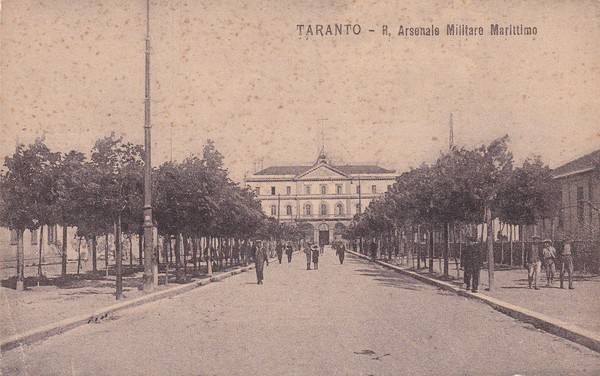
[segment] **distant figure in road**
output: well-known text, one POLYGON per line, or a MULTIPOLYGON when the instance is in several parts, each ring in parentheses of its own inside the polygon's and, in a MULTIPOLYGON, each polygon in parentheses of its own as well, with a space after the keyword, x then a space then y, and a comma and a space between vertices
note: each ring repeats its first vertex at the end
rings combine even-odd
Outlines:
POLYGON ((263 246, 262 241, 258 240, 257 239, 255 249, 255 257, 254 255, 256 273, 257 277, 257 284, 263 284, 264 274, 264 263, 266 262, 267 265, 269 265, 268 257, 266 248, 263 246))
POLYGON ((532 288, 532 283, 535 290, 539 290, 538 284, 539 280, 539 276, 541 269, 541 261, 539 249, 540 244, 539 243, 541 238, 537 235, 532 237, 532 243, 527 255, 528 280, 529 288, 532 288))
POLYGON ((290 241, 288 241, 286 247, 285 246, 287 258, 289 263, 292 261, 293 247, 290 241))
POLYGON ((311 254, 312 256, 311 244, 312 243, 308 242, 305 247, 304 250, 305 256, 306 254, 307 270, 311 270, 311 254))
POLYGON ((546 272, 546 286, 552 286, 555 272, 556 249, 554 248, 550 239, 544 239, 544 246, 542 250, 543 257, 543 261, 546 272))
POLYGON ((336 253, 339 258, 340 264, 344 264, 343 263, 345 256, 346 249, 344 243, 342 242, 340 242, 336 248, 336 253))
POLYGON ((373 261, 375 261, 377 256, 377 251, 378 247, 377 244, 374 239, 371 240, 370 249, 371 257, 373 261))
POLYGON ((319 245, 320 250, 320 254, 324 254, 324 250, 325 242, 323 241, 321 241, 319 245))
POLYGON ((564 276, 566 270, 568 273, 568 277, 569 289, 574 289, 573 284, 573 275, 574 267, 573 260, 572 256, 571 243, 570 239, 564 239, 564 245, 563 250, 561 254, 560 261, 561 265, 560 272, 560 288, 563 289, 564 287, 564 276))
POLYGON ((283 242, 279 241, 276 246, 276 252, 279 263, 280 264, 282 263, 283 249, 284 247, 283 242))
POLYGON ((315 244, 311 247, 312 249, 312 260, 314 268, 314 270, 316 270, 318 269, 319 257, 320 250, 318 246, 315 244))
POLYGON ((477 243, 477 238, 473 236, 467 236, 467 245, 461 255, 461 263, 464 273, 464 282, 467 290, 471 289, 474 293, 478 292, 478 287, 480 274, 480 270, 483 266, 483 258, 480 252, 477 248, 476 241, 477 243))

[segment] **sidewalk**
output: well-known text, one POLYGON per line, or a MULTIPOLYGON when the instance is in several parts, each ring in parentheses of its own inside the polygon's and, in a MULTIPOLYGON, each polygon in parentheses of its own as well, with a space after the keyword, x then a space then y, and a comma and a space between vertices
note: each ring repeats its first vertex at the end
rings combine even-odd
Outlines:
MULTIPOLYGON (((30 277, 26 278, 27 289, 23 291, 17 291, 9 287, 12 281, 3 278, 0 297, 0 343, 9 338, 27 333, 66 320, 84 315, 90 315, 116 305, 125 304, 152 295, 168 294, 172 291, 182 290, 182 286, 188 286, 194 288, 201 284, 209 283, 209 277, 204 272, 191 279, 185 284, 174 283, 174 270, 169 270, 169 285, 164 285, 165 273, 159 273, 159 285, 151 295, 138 289, 142 282, 142 272, 131 269, 125 269, 123 279, 123 290, 124 298, 120 300, 115 300, 115 282, 114 269, 107 278, 102 270, 95 274, 84 272, 76 276, 76 264, 69 263, 67 277, 60 278, 60 265, 45 267, 44 272, 49 280, 39 286, 36 285, 36 278, 31 276, 34 272, 26 272, 30 277)), ((246 267, 230 267, 214 273, 210 280, 224 276, 229 276, 235 270, 237 274, 243 268, 250 269, 254 267, 250 265, 246 267)))
MULTIPOLYGON (((497 265, 494 274, 494 290, 488 292, 489 284, 488 273, 487 269, 481 269, 479 293, 556 318, 595 332, 600 333, 600 275, 595 275, 575 273, 574 282, 574 290, 568 290, 568 283, 565 277, 565 289, 560 289, 559 273, 555 273, 554 286, 546 287, 546 279, 545 270, 542 269, 538 286, 540 290, 528 289, 527 270, 522 267, 506 267, 497 265)), ((465 287, 463 283, 463 271, 459 269, 458 274, 454 262, 450 263, 449 274, 452 279, 444 279, 439 269, 439 261, 434 260, 434 274, 430 277, 443 280, 461 288, 465 287)), ((399 265, 404 269, 413 271, 429 277, 428 269, 415 270, 404 265, 399 265)))
POLYGON ((377 259, 378 264, 387 264, 408 274, 418 277, 425 282, 434 283, 444 288, 451 289, 465 296, 473 297, 480 296, 488 304, 516 318, 521 317, 539 327, 548 327, 550 332, 578 342, 576 334, 569 333, 561 334, 562 330, 580 332, 593 339, 592 347, 599 351, 600 345, 600 301, 599 296, 600 276, 580 273, 575 273, 574 282, 575 290, 569 290, 565 279, 565 289, 560 289, 560 283, 557 272, 555 276, 554 285, 547 288, 545 270, 542 270, 538 286, 539 290, 529 289, 526 269, 519 267, 505 267, 497 266, 494 275, 494 288, 490 292, 487 269, 481 269, 479 292, 475 294, 467 293, 464 287, 462 270, 457 270, 454 262, 450 263, 448 279, 443 277, 438 260, 434 260, 434 273, 430 274, 428 270, 423 268, 418 270, 394 260, 377 259))

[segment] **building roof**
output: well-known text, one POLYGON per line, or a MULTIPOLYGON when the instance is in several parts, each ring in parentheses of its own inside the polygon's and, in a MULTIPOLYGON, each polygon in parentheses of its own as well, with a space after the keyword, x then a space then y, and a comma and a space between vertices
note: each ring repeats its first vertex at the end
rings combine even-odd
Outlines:
POLYGON ((555 178, 572 175, 578 173, 588 171, 598 167, 600 164, 600 149, 595 151, 562 165, 554 169, 552 173, 555 178))
MULTIPOLYGON (((336 166, 332 165, 330 166, 346 174, 379 174, 394 173, 394 170, 390 170, 374 165, 348 165, 336 166)), ((314 166, 271 166, 256 173, 253 175, 298 175, 311 169, 314 166)))

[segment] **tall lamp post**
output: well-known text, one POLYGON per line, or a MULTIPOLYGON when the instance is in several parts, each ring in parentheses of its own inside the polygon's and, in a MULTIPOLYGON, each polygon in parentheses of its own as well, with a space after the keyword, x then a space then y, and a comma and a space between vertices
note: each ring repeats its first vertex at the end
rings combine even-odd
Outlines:
POLYGON ((143 291, 150 291, 155 288, 154 277, 154 257, 153 234, 152 206, 151 167, 151 126, 150 119, 151 115, 150 110, 150 32, 149 21, 150 5, 149 0, 146 0, 146 24, 145 55, 145 117, 144 130, 145 142, 144 187, 144 205, 143 212, 144 220, 143 224, 144 230, 144 263, 143 286, 143 291))

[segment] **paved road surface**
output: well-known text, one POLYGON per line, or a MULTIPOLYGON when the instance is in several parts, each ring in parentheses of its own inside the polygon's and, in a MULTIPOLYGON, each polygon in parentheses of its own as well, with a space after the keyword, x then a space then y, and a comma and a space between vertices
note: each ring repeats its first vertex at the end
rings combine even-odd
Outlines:
POLYGON ((273 264, 265 268, 265 285, 256 285, 254 270, 176 297, 132 309, 100 324, 91 324, 32 345, 12 350, 2 355, 2 374, 126 375, 470 375, 580 375, 600 373, 600 357, 597 353, 514 320, 482 304, 444 292, 349 256, 341 266, 329 249, 322 258, 319 271, 306 271, 304 255, 294 255, 293 263, 273 264))

